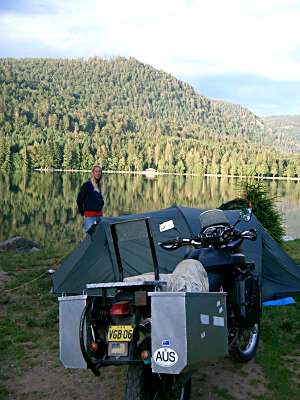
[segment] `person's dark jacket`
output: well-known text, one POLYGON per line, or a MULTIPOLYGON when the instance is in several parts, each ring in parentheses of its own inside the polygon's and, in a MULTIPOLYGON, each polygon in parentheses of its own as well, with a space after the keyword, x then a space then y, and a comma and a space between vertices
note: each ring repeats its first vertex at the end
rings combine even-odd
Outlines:
POLYGON ((91 181, 90 180, 86 182, 82 185, 82 186, 77 197, 77 203, 78 209, 81 215, 84 215, 84 211, 101 211, 102 213, 103 204, 104 206, 104 201, 102 196, 101 191, 96 191, 91 181))

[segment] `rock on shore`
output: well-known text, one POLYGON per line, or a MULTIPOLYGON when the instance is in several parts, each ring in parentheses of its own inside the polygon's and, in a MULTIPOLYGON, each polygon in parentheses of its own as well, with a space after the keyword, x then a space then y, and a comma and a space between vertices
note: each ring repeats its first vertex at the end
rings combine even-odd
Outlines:
POLYGON ((34 241, 20 236, 16 236, 16 237, 11 238, 4 241, 0 242, 0 251, 13 251, 22 253, 26 253, 40 250, 40 247, 37 242, 34 241))

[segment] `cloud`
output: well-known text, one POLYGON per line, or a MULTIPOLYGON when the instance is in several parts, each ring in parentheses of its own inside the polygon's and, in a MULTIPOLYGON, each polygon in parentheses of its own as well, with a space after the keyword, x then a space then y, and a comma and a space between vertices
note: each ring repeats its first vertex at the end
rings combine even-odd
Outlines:
POLYGON ((66 1, 18 1, 14 0, 10 9, 2 9, 1 24, 2 38, 9 38, 16 46, 25 39, 31 42, 32 50, 36 46, 45 48, 41 56, 47 56, 49 52, 72 57, 110 54, 132 56, 175 74, 186 74, 186 76, 231 73, 251 73, 276 79, 300 79, 300 63, 298 50, 300 46, 300 32, 298 28, 300 21, 300 9, 295 1, 272 0, 244 2, 237 0, 186 1, 182 0, 147 1, 143 0, 112 0, 108 2, 92 0, 66 1), (16 13, 17 4, 22 5, 16 13))
POLYGON ((234 75, 257 76, 274 81, 300 82, 300 3, 296 0, 253 0, 249 2, 238 0, 212 0, 208 1, 192 0, 112 0, 108 1, 92 0, 7 0, 0 4, 0 33, 1 37, 0 56, 86 57, 99 56, 131 56, 183 79, 191 81, 196 77, 212 77, 234 75))

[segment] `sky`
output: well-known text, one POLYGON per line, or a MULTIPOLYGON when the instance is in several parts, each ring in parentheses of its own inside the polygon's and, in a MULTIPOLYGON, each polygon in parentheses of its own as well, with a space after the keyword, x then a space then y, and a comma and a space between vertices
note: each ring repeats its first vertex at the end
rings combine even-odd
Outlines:
POLYGON ((169 73, 177 78, 189 83, 200 93, 210 98, 223 100, 241 104, 260 116, 291 114, 300 114, 300 0, 100 0, 0 0, 0 57, 12 57, 87 58, 96 56, 108 58, 118 56, 133 57, 142 62, 169 73))

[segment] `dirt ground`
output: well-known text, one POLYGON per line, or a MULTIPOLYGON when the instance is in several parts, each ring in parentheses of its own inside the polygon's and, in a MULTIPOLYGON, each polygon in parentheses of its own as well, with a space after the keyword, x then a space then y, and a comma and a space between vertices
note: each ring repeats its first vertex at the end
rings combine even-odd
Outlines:
MULTIPOLYGON (((5 385, 9 393, 7 400, 105 400, 115 399, 124 400, 126 373, 126 367, 108 367, 103 369, 100 377, 94 377, 90 371, 81 370, 66 370, 54 359, 49 359, 49 354, 44 354, 36 360, 35 366, 24 370, 14 377, 6 377, 5 385)), ((258 396, 266 393, 266 383, 260 367, 253 362, 246 364, 234 364, 229 358, 216 362, 207 364, 193 375, 192 386, 192 400, 219 400, 223 399, 246 400, 254 399, 258 396)))

